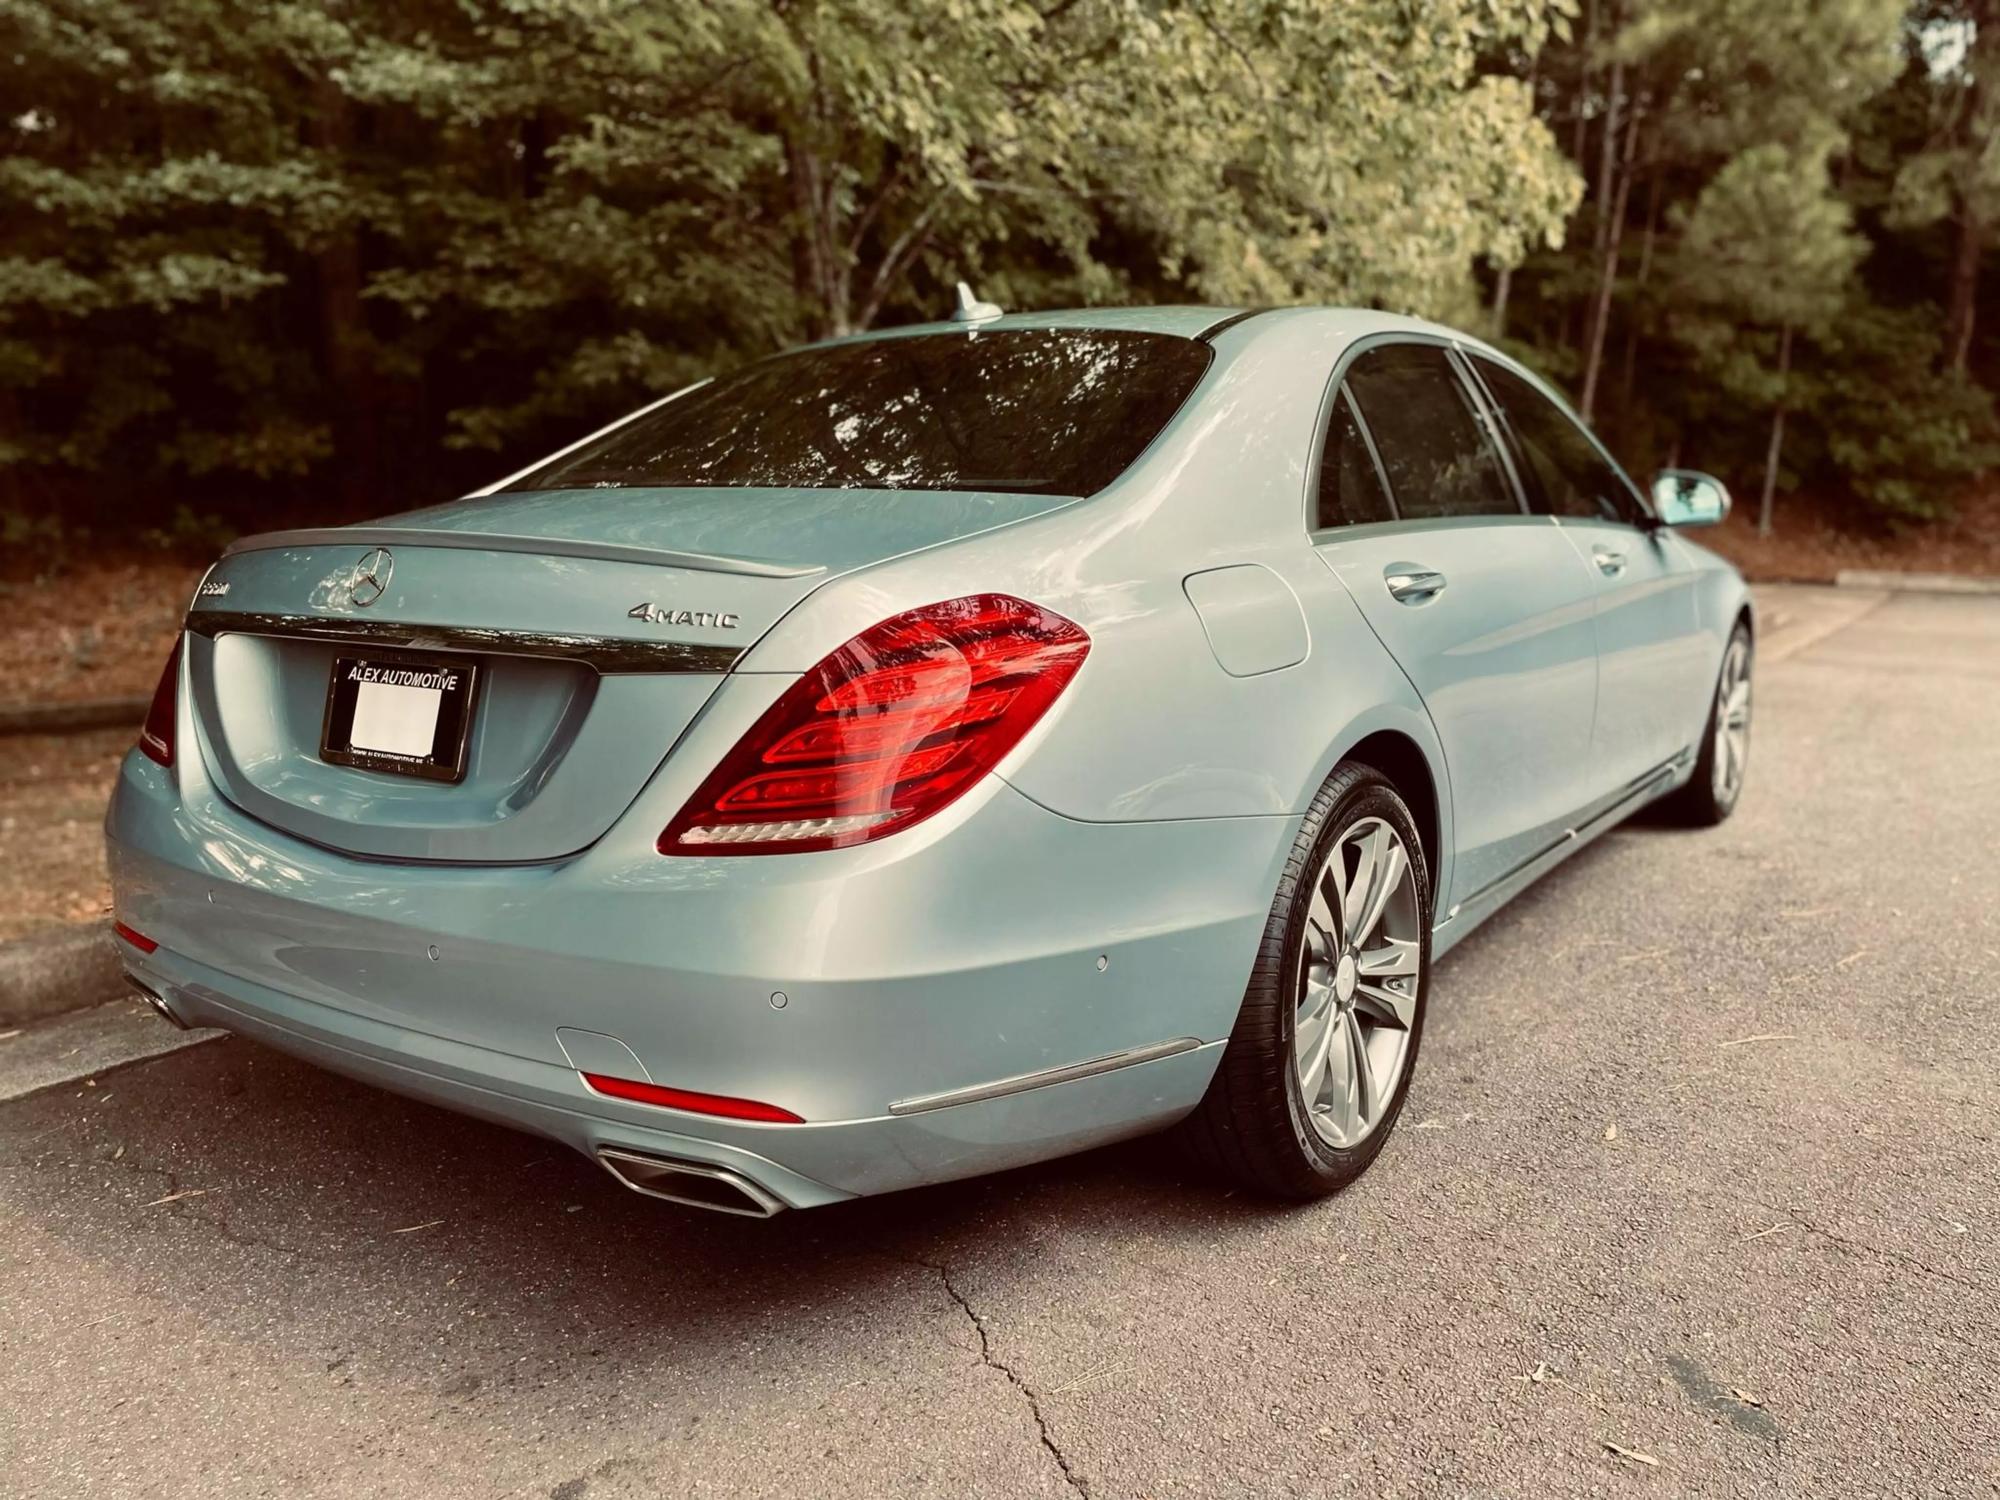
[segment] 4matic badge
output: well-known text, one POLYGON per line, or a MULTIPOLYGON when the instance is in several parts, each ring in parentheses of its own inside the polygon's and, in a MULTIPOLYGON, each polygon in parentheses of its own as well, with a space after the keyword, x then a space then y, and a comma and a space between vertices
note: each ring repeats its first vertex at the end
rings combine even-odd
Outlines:
POLYGON ((736 629, 739 625, 739 616, 735 613, 677 609, 645 601, 629 610, 628 617, 655 624, 736 629))

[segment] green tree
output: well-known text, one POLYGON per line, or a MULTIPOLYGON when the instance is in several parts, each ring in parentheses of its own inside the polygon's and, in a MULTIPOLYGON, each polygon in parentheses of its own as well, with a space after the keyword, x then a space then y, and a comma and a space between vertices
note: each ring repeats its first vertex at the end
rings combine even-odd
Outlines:
MULTIPOLYGON (((1964 481, 1991 457, 1991 398, 1964 372, 1901 363, 1944 346, 1941 231, 1914 230, 1897 205, 1912 197, 1914 161, 1949 144, 1968 100, 1965 57, 1925 60, 1941 37, 1971 35, 1950 21, 1968 0, 1589 0, 1576 39, 1504 63, 1534 80, 1538 108, 1591 184, 1560 251, 1534 254, 1515 277, 1495 278, 1496 303, 1505 292, 1511 342, 1555 377, 1573 379, 1585 408, 1620 446, 1648 457, 1685 456, 1758 485, 1764 516, 1781 479, 1856 498, 1893 523, 1941 512, 1964 481)), ((1935 196, 1930 223, 1953 217, 1949 187, 1935 196)))
POLYGON ((1949 222, 1952 231, 1943 355, 1950 370, 1962 374, 1968 369, 1976 326, 1982 261, 2000 224, 2000 0, 1948 0, 1942 4, 1922 6, 1914 20, 1930 129, 1927 140, 1899 162, 1887 217, 1891 228, 1908 229, 1949 222))
MULTIPOLYGON (((1647 241, 1658 234, 1663 187, 1672 179, 1700 182, 1748 148, 1768 143, 1809 155, 1836 133, 1854 111, 1893 80, 1901 65, 1898 41, 1905 0, 1818 0, 1812 4, 1773 4, 1766 0, 1608 0, 1602 20, 1608 34, 1595 59, 1602 95, 1592 216, 1594 291, 1584 334, 1581 407, 1587 417, 1595 413, 1634 186, 1645 178, 1647 241)), ((1653 259, 1642 251, 1639 280, 1651 269, 1653 259)))
POLYGON ((1471 304, 1473 262, 1557 238, 1577 185, 1519 82, 1480 71, 1490 45, 1535 49, 1562 11, 1558 0, 1363 0, 1333 8, 1305 0, 910 0, 323 0, 14 0, 0 17, 0 85, 13 105, 0 183, 0 386, 10 417, 0 470, 19 492, 112 468, 161 497, 190 479, 255 495, 298 473, 335 481, 344 509, 383 508, 392 487, 438 477, 387 458, 436 446, 523 451, 653 391, 789 341, 933 314, 961 274, 1014 306, 1153 299, 1381 301, 1449 316, 1471 304))
POLYGON ((301 141, 301 96, 282 67, 284 16, 190 4, 165 17, 148 4, 105 0, 93 5, 14 3, 0 13, 0 97, 9 101, 0 133, 0 409, 0 476, 90 471, 137 461, 198 477, 226 469, 264 479, 301 473, 329 455, 331 430, 310 401, 313 355, 293 338, 243 337, 259 305, 277 312, 291 262, 334 232, 354 208, 326 161, 301 141), (186 401, 195 386, 212 400, 186 401))
POLYGON ((1824 336, 1852 296, 1854 271, 1867 251, 1847 205, 1834 194, 1826 165, 1831 142, 1802 152, 1767 143, 1739 153, 1709 182, 1686 217, 1681 242, 1675 254, 1676 304, 1685 309, 1674 331, 1697 354, 1697 363, 1727 394, 1771 411, 1758 513, 1758 534, 1769 536, 1788 414, 1794 405, 1794 340, 1824 336))

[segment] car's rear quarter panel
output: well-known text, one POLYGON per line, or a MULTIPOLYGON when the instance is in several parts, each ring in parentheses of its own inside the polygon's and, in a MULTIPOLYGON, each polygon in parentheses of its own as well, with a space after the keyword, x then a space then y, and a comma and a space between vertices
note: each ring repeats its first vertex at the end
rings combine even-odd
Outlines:
POLYGON ((1350 334, 1339 317, 1304 310, 1264 314, 1218 336, 1215 364, 1185 409, 1125 476, 1103 494, 1065 509, 832 582, 774 626, 745 659, 740 670, 797 672, 884 616, 940 599, 998 588, 1076 619, 1093 638, 1090 657, 1062 701, 1002 766, 1000 774, 1031 798, 1068 818, 1100 822, 1255 818, 1269 820, 1272 862, 1263 890, 1269 899, 1295 822, 1347 748, 1383 730, 1406 736, 1434 770, 1444 866, 1450 861, 1450 798, 1434 731, 1419 697, 1306 538, 1305 489, 1327 377, 1350 334), (1245 562, 1266 568, 1286 586, 1309 637, 1304 661, 1256 676, 1225 672, 1183 584, 1190 574, 1245 562))

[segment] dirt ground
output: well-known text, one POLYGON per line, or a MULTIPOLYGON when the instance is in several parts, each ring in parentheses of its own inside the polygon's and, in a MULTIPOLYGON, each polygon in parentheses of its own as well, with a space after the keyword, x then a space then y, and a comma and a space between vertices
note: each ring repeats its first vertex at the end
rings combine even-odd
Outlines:
POLYGON ((0 737, 0 910, 0 943, 54 923, 93 920, 109 907, 101 828, 104 809, 119 763, 134 739, 131 731, 120 729, 65 735, 0 737))
POLYGON ((1697 535, 1699 541, 1732 560, 1754 582, 1831 583, 1842 569, 1928 572, 2000 577, 2000 489, 1964 500, 1952 521, 1898 537, 1843 531, 1807 499, 1781 499, 1774 508, 1773 536, 1761 539, 1756 535, 1754 496, 1740 498, 1726 525, 1697 535))
POLYGON ((0 582, 0 706, 77 702, 148 694, 153 688, 203 568, 176 561, 142 557, 77 565, 53 576, 0 582))

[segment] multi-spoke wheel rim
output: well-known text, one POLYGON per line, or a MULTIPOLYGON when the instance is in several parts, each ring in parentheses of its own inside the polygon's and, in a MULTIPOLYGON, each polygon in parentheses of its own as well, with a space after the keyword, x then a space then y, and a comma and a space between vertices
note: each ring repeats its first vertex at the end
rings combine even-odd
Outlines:
POLYGON ((1331 1146, 1346 1148, 1360 1143, 1380 1124, 1396 1094, 1405 1066, 1421 978, 1421 908, 1409 854, 1397 832, 1379 817, 1359 819, 1338 837, 1314 882, 1300 954, 1295 1030, 1295 1066, 1302 1102, 1316 1132, 1331 1146))
POLYGON ((1747 762, 1751 706, 1750 651, 1748 642, 1740 636, 1733 639, 1724 659, 1717 694, 1712 762, 1712 792, 1717 803, 1726 806, 1733 802, 1741 786, 1747 762))

